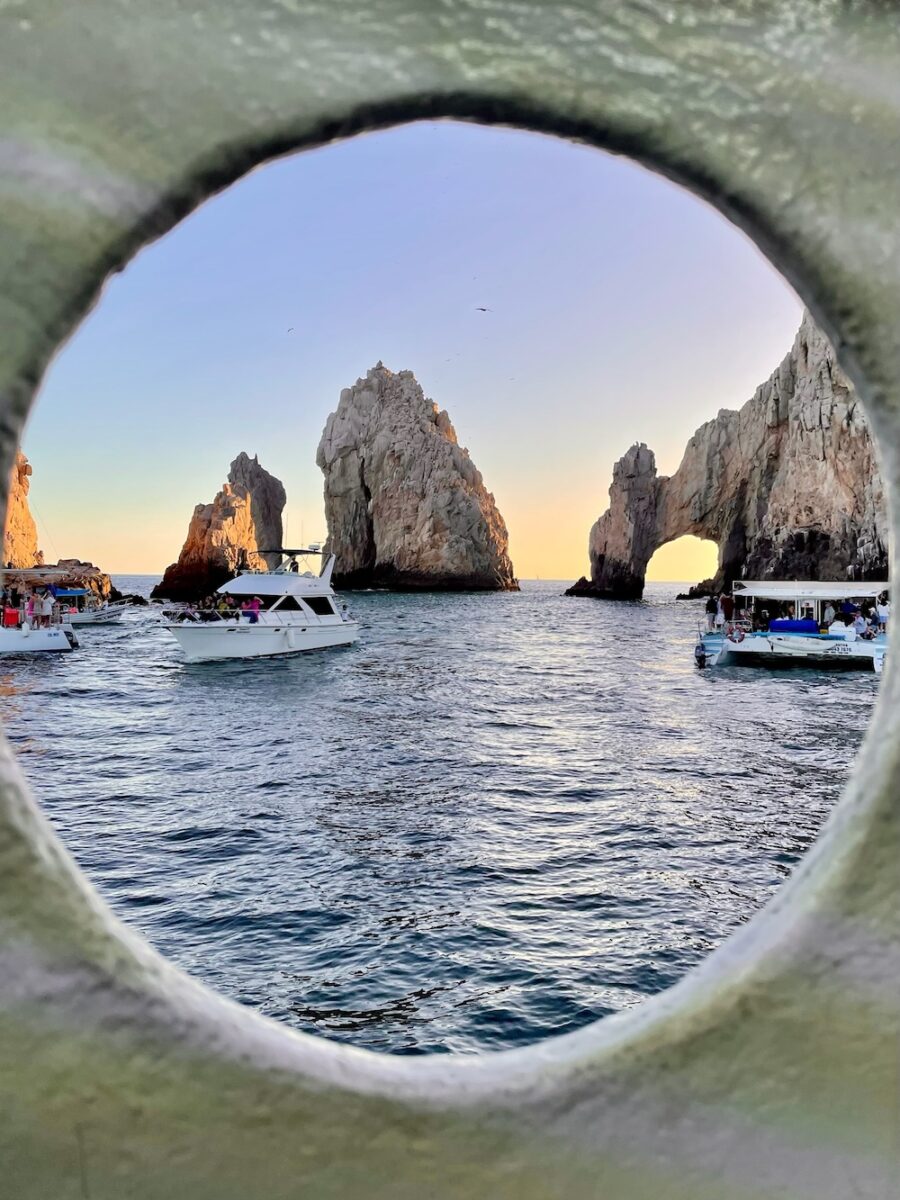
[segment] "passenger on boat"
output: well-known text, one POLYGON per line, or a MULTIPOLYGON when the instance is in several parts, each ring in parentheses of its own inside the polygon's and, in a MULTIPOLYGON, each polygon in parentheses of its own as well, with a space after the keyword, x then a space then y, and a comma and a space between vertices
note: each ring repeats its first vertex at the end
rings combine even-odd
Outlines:
POLYGON ((890 614, 890 602, 887 597, 879 598, 876 608, 876 612, 879 628, 882 632, 886 630, 887 625, 890 614))
POLYGON ((735 603, 733 596, 729 593, 723 592, 720 598, 720 603, 725 619, 726 624, 731 623, 734 617, 735 603))
POLYGON ((245 614, 250 624, 254 624, 258 623, 261 604, 261 599, 255 596, 251 599, 246 600, 242 603, 241 608, 242 614, 245 614))
POLYGON ((25 621, 29 626, 34 627, 36 619, 35 612, 36 599, 33 592, 28 592, 25 601, 25 621))
POLYGON ((826 627, 830 627, 836 618, 836 611, 831 601, 829 601, 823 613, 823 623, 826 627))
POLYGON ((41 623, 43 627, 49 627, 51 624, 54 601, 53 597, 49 591, 45 591, 41 599, 40 606, 41 623))
POLYGON ((707 631, 712 632, 714 628, 718 604, 716 599, 711 593, 706 602, 705 608, 707 631))
POLYGON ((853 628, 858 638, 870 639, 875 636, 874 631, 870 628, 868 620, 864 616, 860 610, 853 621, 853 628))

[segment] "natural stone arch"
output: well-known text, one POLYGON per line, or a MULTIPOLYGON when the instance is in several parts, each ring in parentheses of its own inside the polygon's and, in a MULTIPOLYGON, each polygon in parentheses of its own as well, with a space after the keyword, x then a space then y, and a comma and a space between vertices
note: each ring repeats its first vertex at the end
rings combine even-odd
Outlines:
MULTIPOLYGON (((457 1060, 391 1060, 290 1033, 209 993, 174 970, 113 919, 57 843, 6 750, 0 818, 0 1095, 6 1117, 0 1135, 5 1183, 16 1197, 294 1197, 302 1193, 340 1197, 606 1197, 883 1196, 895 1178, 898 898, 900 673, 890 660, 864 760, 821 843, 770 907, 679 986, 636 1011, 528 1050, 457 1060)), ((269 4, 45 0, 44 5, 7 4, 0 15, 0 85, 5 198, 0 214, 0 426, 5 480, 34 387, 53 350, 81 318, 106 274, 211 192, 273 154, 402 120, 438 115, 517 124, 623 151, 692 186, 748 231, 801 292, 839 351, 878 431, 889 494, 900 487, 900 230, 893 195, 900 168, 896 87, 900 36, 891 8, 876 1, 636 2, 559 7, 531 0, 464 0, 445 6, 386 0, 377 6, 270 0, 269 4)))
POLYGON ((850 381, 837 362, 833 349, 807 313, 788 355, 740 410, 722 410, 691 436, 678 469, 671 477, 658 476, 654 454, 643 442, 634 445, 614 466, 609 508, 592 527, 589 539, 591 580, 580 579, 569 594, 631 600, 642 596, 648 563, 658 548, 686 534, 708 539, 718 546, 718 565, 713 587, 730 588, 735 579, 885 579, 887 575, 888 514, 884 486, 867 420, 850 381))

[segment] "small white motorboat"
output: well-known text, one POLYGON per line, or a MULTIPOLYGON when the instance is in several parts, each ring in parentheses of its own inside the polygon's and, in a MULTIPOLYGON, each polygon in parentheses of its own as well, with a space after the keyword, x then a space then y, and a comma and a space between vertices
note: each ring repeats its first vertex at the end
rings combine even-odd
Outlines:
POLYGON ((733 620, 720 630, 702 632, 694 651, 695 661, 700 667, 722 665, 773 666, 795 664, 819 668, 832 667, 852 668, 882 672, 887 648, 884 631, 867 628, 860 632, 840 619, 841 607, 856 609, 863 603, 875 601, 889 590, 888 582, 861 583, 764 581, 741 581, 734 584, 735 611, 733 620), (826 612, 830 605, 837 617, 826 624, 826 612), (771 610, 788 615, 770 617, 771 610))
POLYGON ((179 643, 189 662, 282 655, 353 644, 359 638, 359 625, 338 602, 331 585, 336 556, 330 555, 318 574, 310 570, 301 570, 301 561, 310 556, 324 556, 320 547, 312 546, 304 549, 260 551, 259 554, 279 554, 283 559, 274 571, 244 571, 217 590, 223 600, 212 610, 188 608, 171 617, 164 626, 179 643))
POLYGON ((85 588, 65 588, 56 590, 56 597, 65 610, 72 625, 96 625, 113 623, 120 620, 128 607, 124 601, 114 602, 102 600, 93 592, 85 588))

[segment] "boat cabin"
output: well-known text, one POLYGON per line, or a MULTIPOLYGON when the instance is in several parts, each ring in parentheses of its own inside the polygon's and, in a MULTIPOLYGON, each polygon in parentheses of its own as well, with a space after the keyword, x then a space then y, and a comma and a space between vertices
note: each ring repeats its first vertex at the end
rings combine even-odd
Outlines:
POLYGON ((318 544, 304 549, 278 551, 283 555, 281 563, 273 570, 250 570, 243 572, 217 589, 217 593, 233 604, 236 615, 246 600, 258 600, 257 613, 269 615, 273 618, 292 620, 342 618, 342 612, 332 590, 331 577, 335 560, 333 555, 325 556, 318 544), (317 574, 307 566, 310 556, 322 556, 322 564, 317 574))
POLYGON ((796 631, 825 630, 830 623, 825 620, 826 611, 830 605, 836 614, 848 615, 862 609, 874 607, 878 601, 888 593, 889 585, 887 581, 864 582, 806 581, 736 581, 733 586, 733 595, 735 602, 735 619, 753 629, 767 629, 775 622, 782 627, 792 624, 802 627, 796 631))

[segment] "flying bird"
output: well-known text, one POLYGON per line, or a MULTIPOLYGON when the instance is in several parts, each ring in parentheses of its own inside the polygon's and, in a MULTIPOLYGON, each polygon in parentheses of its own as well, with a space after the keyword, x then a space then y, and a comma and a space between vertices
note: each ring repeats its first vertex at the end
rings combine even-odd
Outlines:
POLYGON ((485 312, 489 312, 494 311, 488 307, 480 306, 476 306, 476 311, 485 312))
POLYGON ((290 327, 287 331, 289 333, 293 331, 294 327, 290 327))

